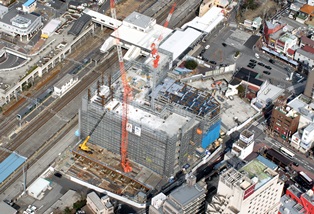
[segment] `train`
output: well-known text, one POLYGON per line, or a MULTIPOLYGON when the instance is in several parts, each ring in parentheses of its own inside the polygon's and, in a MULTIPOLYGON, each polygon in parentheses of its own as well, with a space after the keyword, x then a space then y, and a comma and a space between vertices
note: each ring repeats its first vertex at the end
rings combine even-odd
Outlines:
POLYGON ((20 110, 17 114, 17 118, 18 120, 22 120, 26 116, 37 107, 35 106, 41 103, 49 97, 53 92, 53 88, 48 88, 46 91, 41 94, 36 98, 33 100, 37 100, 37 103, 29 101, 29 104, 24 108, 20 110))

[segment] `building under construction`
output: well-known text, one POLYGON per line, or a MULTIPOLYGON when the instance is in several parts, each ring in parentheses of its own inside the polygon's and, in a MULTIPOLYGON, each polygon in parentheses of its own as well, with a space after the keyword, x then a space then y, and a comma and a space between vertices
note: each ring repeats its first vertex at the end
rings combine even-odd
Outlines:
MULTIPOLYGON (((132 89, 132 100, 128 107, 128 121, 127 125, 128 137, 128 160, 144 166, 163 176, 171 176, 182 168, 185 164, 190 163, 197 147, 201 147, 205 148, 219 137, 220 125, 220 105, 210 93, 197 89, 185 84, 167 77, 166 79, 155 81, 160 83, 152 90, 153 86, 151 78, 140 69, 132 67, 127 71, 129 85, 132 89)), ((95 92, 89 92, 82 100, 82 107, 80 113, 80 130, 82 139, 89 135, 91 130, 97 125, 90 138, 88 143, 98 145, 120 156, 122 112, 122 93, 121 82, 117 81, 109 87, 99 83, 95 92)))

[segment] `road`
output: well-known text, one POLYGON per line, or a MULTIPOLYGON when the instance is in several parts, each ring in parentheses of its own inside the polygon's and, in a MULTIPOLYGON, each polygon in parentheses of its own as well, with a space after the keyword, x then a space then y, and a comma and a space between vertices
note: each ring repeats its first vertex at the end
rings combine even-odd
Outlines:
POLYGON ((313 160, 309 158, 304 154, 298 151, 289 145, 283 144, 267 136, 265 132, 263 131, 265 127, 264 126, 263 124, 262 124, 265 119, 263 117, 258 120, 249 126, 248 129, 255 133, 255 141, 263 143, 268 147, 278 150, 282 147, 284 147, 288 149, 294 153, 296 157, 292 158, 293 161, 298 163, 300 165, 297 167, 295 166, 293 167, 299 171, 304 171, 309 174, 311 174, 311 176, 314 180, 314 164, 313 160))

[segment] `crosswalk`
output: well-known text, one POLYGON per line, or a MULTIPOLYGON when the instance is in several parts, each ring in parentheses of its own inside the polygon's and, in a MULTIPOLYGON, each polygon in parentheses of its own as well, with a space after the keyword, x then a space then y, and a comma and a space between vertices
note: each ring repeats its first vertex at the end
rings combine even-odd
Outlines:
POLYGON ((256 126, 259 125, 258 121, 254 121, 252 124, 252 126, 256 126))

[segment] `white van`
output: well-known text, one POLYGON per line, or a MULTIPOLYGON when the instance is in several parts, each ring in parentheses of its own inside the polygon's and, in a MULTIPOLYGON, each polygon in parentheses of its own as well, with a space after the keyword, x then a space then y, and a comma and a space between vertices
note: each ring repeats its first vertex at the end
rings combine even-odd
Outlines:
POLYGON ((259 59, 260 58, 259 54, 255 53, 255 57, 259 59))

